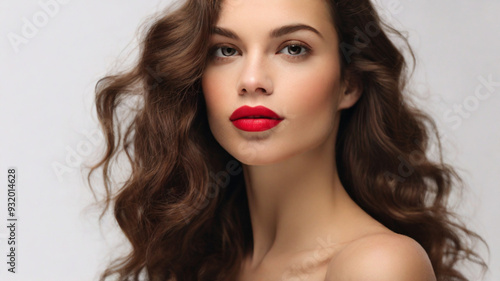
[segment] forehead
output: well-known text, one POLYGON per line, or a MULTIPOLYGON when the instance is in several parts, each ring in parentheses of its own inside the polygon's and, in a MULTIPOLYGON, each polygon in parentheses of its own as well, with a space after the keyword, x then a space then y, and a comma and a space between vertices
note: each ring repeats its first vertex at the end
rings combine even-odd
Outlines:
POLYGON ((262 25, 272 28, 285 24, 296 23, 308 24, 321 29, 331 29, 333 26, 333 21, 330 16, 329 7, 325 0, 223 0, 222 6, 217 25, 232 28, 240 26, 251 26, 256 27, 262 25))

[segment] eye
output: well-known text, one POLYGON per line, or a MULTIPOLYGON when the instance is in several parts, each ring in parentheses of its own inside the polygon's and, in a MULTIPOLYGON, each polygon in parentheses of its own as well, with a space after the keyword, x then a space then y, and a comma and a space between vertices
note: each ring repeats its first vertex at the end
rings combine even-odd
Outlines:
POLYGON ((287 45, 285 48, 281 49, 279 53, 281 53, 292 56, 301 56, 306 54, 309 52, 309 48, 305 46, 300 44, 295 43, 293 44, 287 45))
POLYGON ((214 56, 219 57, 227 57, 234 56, 240 53, 234 48, 226 46, 218 46, 220 47, 215 47, 214 56))

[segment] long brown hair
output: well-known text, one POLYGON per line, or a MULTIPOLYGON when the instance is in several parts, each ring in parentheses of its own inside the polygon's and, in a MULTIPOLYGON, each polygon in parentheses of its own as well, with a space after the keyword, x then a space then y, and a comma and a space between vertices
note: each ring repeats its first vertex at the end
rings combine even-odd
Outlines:
MULTIPOLYGON (((132 246, 128 255, 117 260, 102 274, 102 280, 116 274, 119 280, 139 280, 144 273, 150 280, 227 280, 235 276, 244 256, 252 247, 252 235, 241 165, 218 144, 209 130, 200 80, 209 54, 207 43, 221 7, 221 0, 188 0, 182 6, 156 20, 145 33, 138 63, 129 71, 101 79, 96 86, 96 109, 107 142, 105 154, 89 173, 89 182, 93 173, 102 168, 106 193, 104 212, 111 206, 116 220, 132 246), (117 157, 123 153, 127 156, 131 169, 126 181, 115 190, 111 184, 117 157), (134 97, 140 101, 134 109, 128 111, 129 123, 120 119, 122 105, 134 97)), ((345 189, 360 207, 392 231, 414 238, 427 252, 438 280, 467 280, 457 268, 462 261, 471 261, 486 269, 485 263, 473 249, 468 240, 483 240, 458 221, 447 206, 447 199, 453 187, 460 186, 460 179, 452 167, 427 155, 430 138, 435 135, 439 143, 434 122, 428 116, 411 105, 404 95, 408 67, 401 52, 388 37, 388 33, 396 34, 406 43, 405 37, 382 22, 369 0, 327 0, 339 36, 342 77, 358 83, 363 90, 361 97, 354 106, 342 112, 336 147, 338 172, 345 189)))

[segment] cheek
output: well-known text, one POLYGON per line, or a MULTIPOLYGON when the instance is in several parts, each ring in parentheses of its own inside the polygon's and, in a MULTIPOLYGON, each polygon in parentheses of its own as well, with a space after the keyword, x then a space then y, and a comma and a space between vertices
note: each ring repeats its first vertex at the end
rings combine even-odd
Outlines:
POLYGON ((293 104, 296 109, 297 114, 306 119, 321 118, 316 120, 317 121, 325 120, 328 117, 333 118, 337 108, 340 80, 335 69, 331 69, 323 68, 323 71, 308 71, 297 77, 293 80, 294 82, 289 84, 288 87, 293 95, 290 100, 296 101, 293 104))
POLYGON ((206 71, 202 79, 202 85, 203 95, 205 100, 207 112, 207 117, 210 129, 215 138, 219 140, 224 137, 223 125, 226 120, 227 110, 228 97, 224 95, 224 91, 227 81, 226 79, 220 79, 221 75, 210 71, 206 71))
MULTIPOLYGON (((287 101, 287 111, 290 117, 289 130, 286 130, 289 134, 286 139, 290 139, 294 135, 298 135, 301 137, 294 137, 297 147, 303 147, 312 148, 326 141, 335 131, 335 127, 337 114, 338 100, 340 92, 340 76, 338 70, 333 65, 320 64, 306 70, 297 72, 286 86, 287 91, 290 95, 287 101)), ((283 143, 284 147, 287 144, 283 143)))
POLYGON ((220 107, 222 100, 223 96, 219 92, 221 88, 220 80, 218 82, 217 76, 210 72, 206 72, 202 79, 202 88, 204 97, 206 104, 208 116, 209 120, 221 111, 217 108, 218 104, 220 107))

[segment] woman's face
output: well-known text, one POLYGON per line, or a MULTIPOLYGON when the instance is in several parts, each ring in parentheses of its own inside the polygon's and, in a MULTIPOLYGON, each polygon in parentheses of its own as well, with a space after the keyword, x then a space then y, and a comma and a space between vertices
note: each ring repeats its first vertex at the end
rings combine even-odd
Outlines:
POLYGON ((350 106, 349 101, 344 100, 343 89, 340 78, 340 62, 337 35, 325 0, 224 0, 221 12, 210 41, 212 53, 202 79, 202 87, 207 107, 208 119, 211 131, 222 147, 238 160, 247 165, 260 165, 276 163, 298 154, 305 153, 324 145, 334 147, 340 109, 350 106), (245 118, 237 120, 233 112, 244 105, 251 107, 264 106, 278 115, 274 116, 258 111, 242 111, 245 118))

